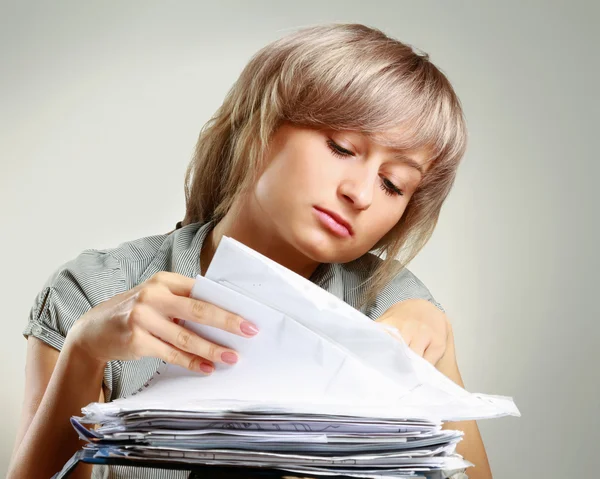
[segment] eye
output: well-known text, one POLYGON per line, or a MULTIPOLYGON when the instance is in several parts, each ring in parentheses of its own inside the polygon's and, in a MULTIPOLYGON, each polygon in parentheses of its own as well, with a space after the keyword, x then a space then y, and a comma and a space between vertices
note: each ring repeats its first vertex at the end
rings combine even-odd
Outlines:
POLYGON ((350 156, 355 156, 355 153, 352 152, 343 148, 335 143, 333 140, 330 139, 326 141, 329 148, 334 155, 339 157, 342 158, 350 156))
POLYGON ((402 190, 398 188, 390 181, 386 178, 382 177, 381 189, 384 190, 387 195, 392 196, 403 196, 404 194, 402 190))
MULTIPOLYGON (((391 181, 384 177, 381 177, 382 181, 380 186, 383 191, 390 196, 402 196, 404 195, 403 191, 394 185, 391 181)), ((327 144, 333 155, 341 158, 345 158, 351 156, 355 156, 355 153, 351 152, 336 144, 332 139, 327 140, 327 144)))

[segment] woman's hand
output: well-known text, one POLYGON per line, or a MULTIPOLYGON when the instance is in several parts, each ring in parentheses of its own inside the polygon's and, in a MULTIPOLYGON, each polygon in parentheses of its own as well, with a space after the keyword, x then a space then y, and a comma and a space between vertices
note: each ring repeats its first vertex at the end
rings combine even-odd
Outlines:
MULTIPOLYGON (((420 299, 412 299, 399 302, 390 307, 377 321, 393 326, 398 329, 401 335, 410 348, 435 366, 443 374, 464 389, 464 384, 457 363, 455 350, 453 330, 445 314, 429 301, 420 299)), ((475 464, 476 468, 467 470, 469 477, 485 479, 491 479, 492 476, 484 445, 476 422, 472 421, 450 422, 444 423, 443 429, 462 430, 465 434, 463 439, 456 447, 456 452, 461 455, 467 460, 475 464)))
POLYGON ((96 306, 83 315, 69 331, 66 341, 71 348, 103 365, 110 360, 134 360, 146 356, 159 358, 169 363, 208 374, 214 370, 214 362, 233 364, 238 360, 235 351, 209 341, 178 324, 178 318, 216 327, 244 337, 253 337, 258 331, 258 327, 239 316, 209 303, 188 297, 196 280, 173 272, 158 272, 145 282, 96 306))
POLYGON ((390 325, 398 329, 402 337, 410 349, 434 365, 443 357, 447 349, 449 336, 451 329, 447 316, 434 305, 425 299, 410 299, 396 303, 380 316, 376 321, 382 323, 390 325))

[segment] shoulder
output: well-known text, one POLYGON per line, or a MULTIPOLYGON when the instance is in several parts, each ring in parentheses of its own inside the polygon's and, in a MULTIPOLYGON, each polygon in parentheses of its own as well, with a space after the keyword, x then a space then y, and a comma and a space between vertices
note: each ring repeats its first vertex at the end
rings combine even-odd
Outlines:
MULTIPOLYGON (((442 311, 445 312, 441 304, 437 302, 428 288, 415 274, 406 267, 404 267, 379 291, 374 304, 370 305, 364 312, 372 319, 376 319, 395 303, 409 299, 424 299, 432 303, 442 311)), ((353 282, 364 281, 383 260, 377 256, 371 253, 370 252, 351 262, 342 265, 344 275, 353 282)))
POLYGON ((86 249, 74 258, 60 266, 52 274, 46 283, 46 287, 51 287, 57 292, 66 292, 76 287, 89 301, 90 305, 95 305, 125 290, 129 289, 149 263, 155 258, 157 253, 164 244, 168 235, 155 235, 124 242, 115 247, 104 249, 86 249))
POLYGON ((150 262, 156 257, 157 253, 164 244, 168 235, 155 235, 124 242, 113 248, 84 250, 75 257, 56 268, 48 277, 36 296, 30 311, 28 324, 24 335, 32 334, 45 340, 58 349, 61 349, 64 338, 76 320, 91 308, 132 287, 150 262))

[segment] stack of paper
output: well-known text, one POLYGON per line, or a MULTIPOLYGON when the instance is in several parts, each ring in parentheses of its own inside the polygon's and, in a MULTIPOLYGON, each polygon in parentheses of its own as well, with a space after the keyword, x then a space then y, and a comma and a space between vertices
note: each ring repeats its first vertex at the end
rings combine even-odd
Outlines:
POLYGON ((236 350, 241 358, 235 366, 217 364, 215 372, 208 377, 165 363, 139 394, 105 404, 93 403, 83 409, 84 415, 72 423, 88 444, 78 457, 89 462, 100 462, 107 458, 119 463, 139 464, 147 460, 158 466, 188 467, 192 464, 273 468, 302 474, 365 477, 432 477, 444 470, 462 469, 471 465, 453 452, 463 433, 441 429, 442 422, 520 414, 510 398, 469 393, 451 381, 406 346, 399 335, 392 337, 390 328, 373 321, 334 295, 231 238, 223 237, 205 277, 198 276, 191 296, 227 309, 257 324, 261 332, 250 340, 209 326, 186 322, 185 326, 210 340, 236 350), (97 431, 88 431, 82 424, 101 424, 97 431))
POLYGON ((205 464, 271 468, 277 468, 303 475, 328 472, 352 476, 360 473, 362 477, 384 476, 395 477, 414 477, 419 473, 466 467, 470 464, 451 454, 463 434, 457 431, 440 430, 440 423, 425 420, 371 419, 360 417, 255 412, 242 413, 217 411, 191 412, 154 410, 127 413, 106 421, 98 431, 90 432, 77 421, 73 422, 80 435, 92 444, 87 450, 101 456, 123 457, 133 461, 165 461, 182 464, 205 464))

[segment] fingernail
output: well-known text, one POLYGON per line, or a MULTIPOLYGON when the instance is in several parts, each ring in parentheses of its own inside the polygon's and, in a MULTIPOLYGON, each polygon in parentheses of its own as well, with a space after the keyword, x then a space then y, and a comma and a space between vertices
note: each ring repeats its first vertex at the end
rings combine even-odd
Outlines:
POLYGON ((221 356, 222 361, 228 364, 235 364, 238 360, 238 358, 236 354, 232 352, 227 351, 222 353, 221 356))
POLYGON ((204 362, 200 363, 199 367, 202 372, 209 374, 213 372, 214 371, 214 367, 213 365, 208 363, 207 363, 204 362))
POLYGON ((243 321, 240 326, 241 331, 245 334, 251 336, 256 335, 259 331, 257 327, 253 324, 247 321, 243 321))

